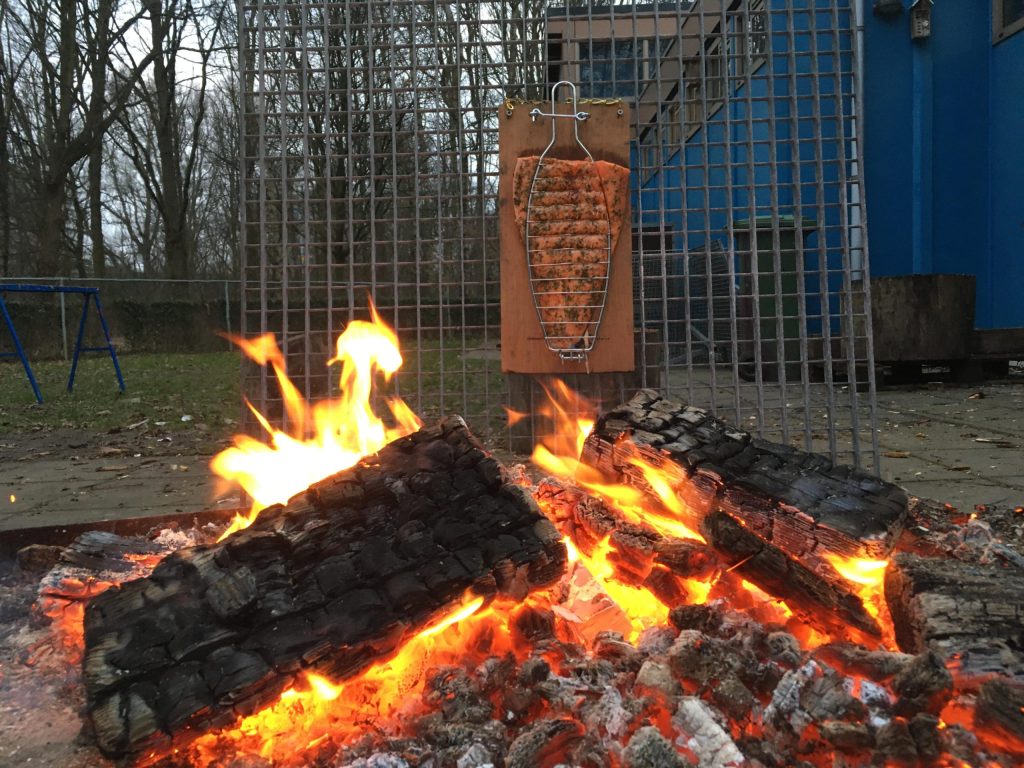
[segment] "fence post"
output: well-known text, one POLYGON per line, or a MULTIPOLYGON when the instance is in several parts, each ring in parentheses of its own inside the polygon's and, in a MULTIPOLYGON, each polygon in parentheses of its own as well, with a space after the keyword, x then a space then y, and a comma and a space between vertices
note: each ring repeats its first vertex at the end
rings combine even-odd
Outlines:
MULTIPOLYGON (((61 323, 61 336, 63 357, 66 362, 68 358, 67 331, 65 293, 61 292, 57 295, 59 296, 61 323)), ((59 286, 64 288, 64 280, 61 276, 59 279, 59 286)))
MULTIPOLYGON (((229 290, 229 283, 225 279, 224 284, 225 324, 226 331, 229 335, 232 333, 231 320, 230 311, 231 313, 229 290)), ((229 340, 228 344, 228 348, 231 349, 231 343, 229 340)))

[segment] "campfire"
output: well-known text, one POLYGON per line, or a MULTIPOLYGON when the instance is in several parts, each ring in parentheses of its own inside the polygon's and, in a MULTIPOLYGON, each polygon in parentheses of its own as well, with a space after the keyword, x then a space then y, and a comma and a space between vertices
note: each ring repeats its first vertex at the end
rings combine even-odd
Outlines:
POLYGON ((291 383, 272 336, 237 342, 247 355, 274 370, 285 406, 287 432, 252 409, 268 440, 242 435, 212 463, 215 472, 245 489, 254 506, 223 531, 164 532, 147 540, 88 534, 67 548, 40 587, 40 601, 62 653, 81 665, 86 724, 99 754, 126 764, 192 766, 579 766, 606 767, 862 765, 1012 766, 1024 758, 1024 558, 1001 544, 986 525, 852 468, 736 430, 702 409, 646 391, 603 415, 557 380, 549 387, 551 434, 535 449, 531 468, 502 466, 455 415, 425 426, 400 399, 387 399, 385 419, 374 412, 376 378, 393 376, 403 363, 395 334, 374 313, 370 322, 352 322, 337 341, 340 396, 310 406, 291 383))

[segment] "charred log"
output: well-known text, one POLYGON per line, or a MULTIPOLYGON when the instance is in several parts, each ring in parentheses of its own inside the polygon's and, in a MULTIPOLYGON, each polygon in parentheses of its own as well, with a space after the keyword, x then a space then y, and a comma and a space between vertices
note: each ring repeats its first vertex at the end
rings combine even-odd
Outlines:
POLYGON ((907 552, 895 555, 886 572, 885 595, 893 621, 896 640, 902 650, 912 653, 934 650, 955 674, 959 686, 970 685, 972 681, 980 682, 994 674, 1007 675, 1024 683, 1024 646, 1021 629, 1024 624, 1024 570, 1010 566, 964 562, 949 558, 925 558, 907 552))
POLYGON ((100 748, 110 756, 130 756, 172 748, 209 729, 224 726, 273 702, 304 670, 314 671, 336 680, 351 677, 374 660, 386 656, 468 591, 488 596, 501 592, 521 598, 531 589, 554 582, 563 572, 566 553, 558 535, 524 490, 508 483, 503 468, 483 451, 461 420, 456 417, 391 443, 377 455, 316 484, 284 504, 266 509, 252 526, 219 544, 182 550, 165 558, 148 577, 109 590, 91 602, 86 610, 84 677, 89 711, 100 748))
POLYGON ((615 567, 617 577, 628 583, 641 585, 653 579, 657 583, 665 582, 667 576, 704 579, 709 577, 723 565, 713 550, 699 541, 666 537, 650 527, 624 520, 620 514, 602 500, 577 488, 563 485, 553 479, 546 479, 536 489, 534 497, 561 532, 568 536, 588 554, 601 542, 607 539, 611 545, 610 559, 615 567))
POLYGON ((651 493, 638 459, 664 471, 684 506, 682 523, 701 533, 729 567, 766 591, 785 599, 792 608, 827 632, 851 626, 868 636, 878 636, 881 630, 845 579, 836 571, 827 557, 882 559, 887 556, 903 526, 908 498, 903 490, 853 468, 836 465, 823 457, 759 439, 733 428, 703 410, 644 391, 599 419, 584 445, 582 460, 609 476, 651 493))
POLYGON ((1024 755, 1024 686, 1012 684, 1005 680, 996 679, 989 681, 982 686, 978 696, 975 714, 975 722, 987 728, 991 738, 1007 751, 1017 755, 1024 755))

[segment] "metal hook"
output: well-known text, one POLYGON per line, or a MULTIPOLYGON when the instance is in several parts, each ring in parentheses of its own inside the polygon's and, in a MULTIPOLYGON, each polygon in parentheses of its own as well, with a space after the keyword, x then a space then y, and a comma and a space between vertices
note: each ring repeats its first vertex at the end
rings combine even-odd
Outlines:
POLYGON ((538 117, 547 117, 552 118, 551 129, 551 140, 541 156, 542 158, 555 145, 557 132, 555 119, 561 118, 573 119, 573 135, 576 142, 586 155, 588 159, 593 160, 592 155, 579 137, 578 128, 579 123, 588 120, 590 113, 578 110, 578 102, 576 86, 572 82, 563 80, 558 82, 552 86, 551 97, 551 113, 543 113, 538 106, 529 112, 531 119, 534 123, 538 117), (567 114, 556 112, 556 95, 561 85, 570 88, 571 97, 570 101, 572 112, 567 114))

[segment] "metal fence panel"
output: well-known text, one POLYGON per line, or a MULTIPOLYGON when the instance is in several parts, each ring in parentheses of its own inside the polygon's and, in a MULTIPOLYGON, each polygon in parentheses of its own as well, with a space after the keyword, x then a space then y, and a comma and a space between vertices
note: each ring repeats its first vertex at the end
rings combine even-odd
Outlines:
MULTIPOLYGON (((331 391, 326 365, 335 336, 349 319, 364 315, 368 294, 400 335, 407 360, 393 387, 426 419, 451 410, 464 414, 478 433, 499 445, 505 440, 509 383, 500 369, 498 292, 497 127, 506 100, 542 100, 558 79, 570 79, 591 99, 620 98, 631 101, 635 320, 643 340, 636 383, 657 386, 769 438, 817 450, 857 465, 878 466, 860 136, 858 4, 852 0, 720 0, 646 3, 520 2, 440 2, 436 0, 349 0, 345 2, 240 2, 242 99, 243 331, 277 333, 294 378, 309 398, 331 391)), ((263 370, 245 374, 244 391, 257 406, 280 417, 276 391, 263 370)))

